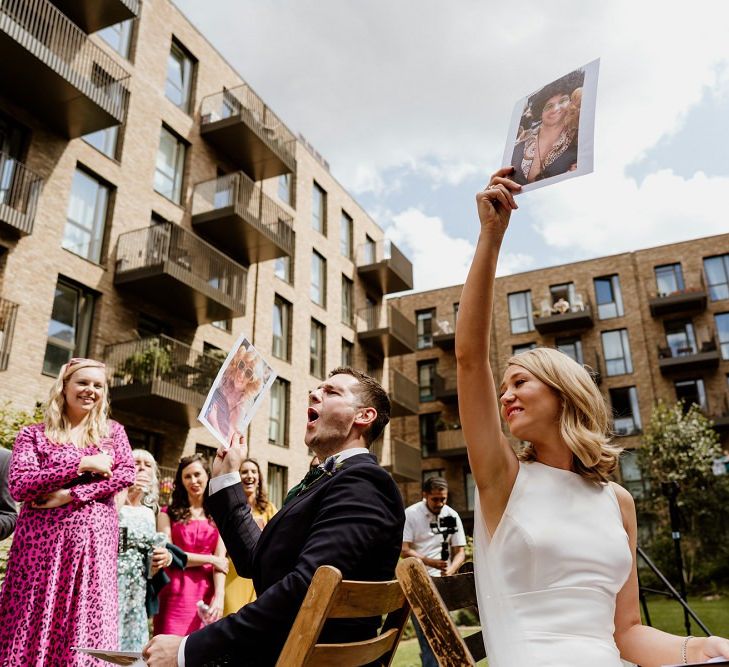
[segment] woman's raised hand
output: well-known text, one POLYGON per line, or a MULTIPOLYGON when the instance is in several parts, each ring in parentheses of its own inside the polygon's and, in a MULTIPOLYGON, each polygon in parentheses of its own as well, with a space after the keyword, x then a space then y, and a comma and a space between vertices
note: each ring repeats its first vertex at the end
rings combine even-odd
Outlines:
POLYGON ((514 168, 511 166, 500 169, 494 173, 485 189, 479 192, 476 197, 479 217, 482 231, 492 231, 503 234, 508 226, 511 212, 518 207, 514 199, 514 194, 521 190, 521 185, 508 178, 514 168))

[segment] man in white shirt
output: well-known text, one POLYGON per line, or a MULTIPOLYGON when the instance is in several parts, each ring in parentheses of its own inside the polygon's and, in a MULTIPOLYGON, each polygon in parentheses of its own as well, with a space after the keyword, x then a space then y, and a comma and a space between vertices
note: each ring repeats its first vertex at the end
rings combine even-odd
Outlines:
MULTIPOLYGON (((466 538, 461 520, 457 512, 447 505, 448 495, 448 483, 443 477, 432 477, 423 482, 423 500, 406 508, 405 512, 406 516, 401 554, 403 558, 414 557, 421 559, 431 576, 448 576, 456 573, 465 560, 465 552, 466 538)), ((421 651, 421 659, 423 667, 438 667, 437 661, 413 616, 413 620, 421 651)))

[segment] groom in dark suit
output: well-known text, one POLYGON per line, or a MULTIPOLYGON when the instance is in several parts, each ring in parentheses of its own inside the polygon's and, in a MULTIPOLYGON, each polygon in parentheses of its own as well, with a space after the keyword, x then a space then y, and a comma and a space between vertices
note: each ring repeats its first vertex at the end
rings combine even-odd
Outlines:
MULTIPOLYGON (((238 471, 246 453, 243 444, 219 451, 214 463, 208 505, 239 575, 253 580, 258 598, 238 611, 183 638, 169 635, 156 636, 145 648, 144 657, 151 667, 204 667, 222 665, 274 666, 317 567, 326 564, 340 568, 345 579, 376 581, 392 579, 401 546, 404 521, 403 502, 396 484, 368 450, 389 421, 390 401, 384 389, 372 378, 352 368, 337 368, 309 396, 305 442, 324 463, 289 492, 284 505, 261 532, 253 520, 238 471)), ((360 640, 375 636, 380 618, 327 622, 320 640, 324 642, 360 640)))

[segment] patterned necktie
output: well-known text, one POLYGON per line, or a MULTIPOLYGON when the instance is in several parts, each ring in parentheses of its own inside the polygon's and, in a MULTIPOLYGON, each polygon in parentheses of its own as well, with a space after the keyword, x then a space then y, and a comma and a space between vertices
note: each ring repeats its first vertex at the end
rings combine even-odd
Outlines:
POLYGON ((331 456, 326 459, 324 463, 309 470, 303 479, 288 492, 283 502, 283 506, 284 506, 313 484, 317 480, 326 473, 331 471, 335 457, 331 456))

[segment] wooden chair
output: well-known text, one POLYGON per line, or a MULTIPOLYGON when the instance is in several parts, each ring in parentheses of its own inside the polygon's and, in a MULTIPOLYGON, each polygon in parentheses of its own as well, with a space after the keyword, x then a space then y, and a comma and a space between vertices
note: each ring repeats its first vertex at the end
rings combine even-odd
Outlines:
POLYGON ((341 571, 331 566, 321 566, 316 571, 276 665, 278 667, 357 667, 373 663, 388 667, 391 663, 410 611, 410 606, 397 580, 380 582, 343 581, 341 571), (380 616, 387 615, 379 635, 372 639, 338 644, 321 644, 316 642, 327 619, 350 619, 380 616))
POLYGON ((445 577, 431 577, 420 559, 412 557, 400 561, 396 569, 397 577, 425 636, 441 667, 456 667, 473 666, 487 656, 480 630, 463 639, 448 612, 477 606, 474 576, 472 571, 445 577))

